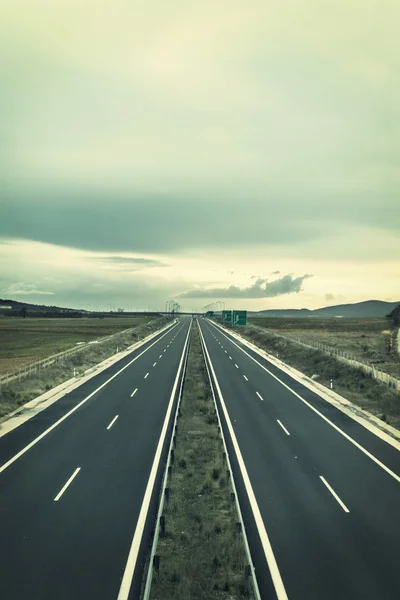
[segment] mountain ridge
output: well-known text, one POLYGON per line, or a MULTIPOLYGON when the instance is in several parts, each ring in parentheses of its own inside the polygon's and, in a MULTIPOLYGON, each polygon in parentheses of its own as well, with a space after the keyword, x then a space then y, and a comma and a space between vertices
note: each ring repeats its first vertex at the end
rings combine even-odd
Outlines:
POLYGON ((288 317, 309 318, 317 317, 368 318, 382 318, 391 312, 394 308, 400 304, 400 300, 396 302, 389 302, 378 300, 369 300, 361 302, 335 305, 323 307, 316 309, 268 309, 251 313, 252 316, 275 317, 288 317))

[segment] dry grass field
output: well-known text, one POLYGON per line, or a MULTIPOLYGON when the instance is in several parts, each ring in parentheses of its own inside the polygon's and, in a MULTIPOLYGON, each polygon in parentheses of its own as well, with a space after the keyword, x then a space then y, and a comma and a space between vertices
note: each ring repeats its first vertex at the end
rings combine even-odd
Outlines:
POLYGON ((380 370, 384 371, 400 379, 400 357, 394 348, 389 354, 387 344, 390 333, 386 319, 355 319, 351 318, 335 319, 304 319, 300 318, 294 319, 284 319, 260 318, 250 320, 252 325, 260 326, 284 335, 297 338, 304 342, 317 342, 351 354, 357 359, 374 365, 380 370))
POLYGON ((145 317, 101 318, 77 318, 73 319, 63 318, 56 319, 34 318, 2 317, 0 321, 0 376, 18 369, 25 365, 70 348, 81 342, 87 342, 131 328, 136 327, 151 320, 145 317))

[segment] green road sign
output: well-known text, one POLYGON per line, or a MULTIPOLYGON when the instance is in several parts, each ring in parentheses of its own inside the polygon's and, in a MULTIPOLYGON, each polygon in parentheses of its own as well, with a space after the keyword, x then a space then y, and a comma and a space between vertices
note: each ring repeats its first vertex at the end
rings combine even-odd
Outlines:
POLYGON ((205 316, 208 318, 212 318, 214 316, 214 312, 212 311, 207 311, 205 316))
POLYGON ((232 323, 232 311, 230 310, 223 310, 222 313, 222 322, 225 323, 232 323))
POLYGON ((232 320, 233 326, 246 326, 247 324, 247 311, 243 310, 236 310, 238 311, 233 311, 232 320))

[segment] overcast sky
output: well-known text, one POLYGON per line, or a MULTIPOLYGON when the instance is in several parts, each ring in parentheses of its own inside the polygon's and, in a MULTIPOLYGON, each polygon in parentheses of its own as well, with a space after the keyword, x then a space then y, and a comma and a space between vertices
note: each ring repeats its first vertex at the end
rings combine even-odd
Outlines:
POLYGON ((400 3, 396 0, 204 0, 200 3, 189 0, 13 0, 0 6, 0 297, 38 303, 77 307, 163 308, 167 299, 175 298, 184 309, 199 308, 217 299, 234 308, 314 308, 330 304, 375 299, 400 300, 400 45, 398 34, 400 3))

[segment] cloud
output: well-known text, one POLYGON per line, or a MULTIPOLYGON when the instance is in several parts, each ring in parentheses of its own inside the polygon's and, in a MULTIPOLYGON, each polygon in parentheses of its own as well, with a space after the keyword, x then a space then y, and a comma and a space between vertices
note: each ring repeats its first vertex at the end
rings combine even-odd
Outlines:
POLYGON ((43 295, 54 295, 54 292, 50 291, 41 290, 36 287, 36 285, 22 282, 18 282, 13 284, 12 284, 2 290, 2 294, 11 296, 24 295, 28 296, 43 295))
POLYGON ((227 288, 196 288, 179 294, 177 297, 184 298, 262 298, 275 297, 281 295, 300 292, 305 279, 312 277, 309 273, 300 277, 294 278, 290 275, 286 275, 280 279, 275 280, 270 282, 266 279, 259 278, 254 284, 246 288, 241 288, 232 285, 227 288))
POLYGON ((112 256, 97 256, 95 257, 91 257, 90 260, 106 262, 128 263, 141 264, 139 265, 159 266, 164 264, 157 260, 144 258, 140 257, 134 257, 112 256))
POLYGON ((90 293, 85 284, 92 274, 108 283, 104 293, 131 298, 131 292, 149 300, 192 288, 195 282, 204 291, 234 283, 231 293, 264 294, 273 293, 272 280, 286 273, 316 273, 305 294, 293 301, 323 302, 326 289, 369 297, 372 279, 378 278, 382 295, 393 295, 399 264, 400 213, 398 209, 400 116, 400 55, 396 51, 400 4, 391 0, 389 10, 376 0, 336 0, 330 3, 319 0, 252 0, 250 4, 229 0, 128 2, 124 0, 12 0, 0 10, 0 236, 10 240, 41 242, 67 251, 53 271, 64 283, 48 283, 44 278, 53 256, 35 258, 27 252, 18 264, 16 254, 0 263, 0 272, 7 270, 10 285, 16 281, 36 282, 38 290, 54 290, 72 302, 90 293), (126 253, 125 259, 82 259, 82 277, 75 279, 78 262, 67 258, 82 250, 115 256, 126 253), (131 255, 155 257, 173 266, 162 270, 160 265, 124 260, 131 255), (206 265, 197 275, 197 259, 220 271, 222 280, 211 277, 206 265), (262 278, 252 273, 268 274, 268 282, 253 284, 262 278), (364 270, 348 274, 359 262, 364 270), (273 264, 282 271, 270 273, 273 264))
POLYGON ((329 293, 328 293, 326 294, 325 295, 325 300, 327 301, 331 301, 335 299, 335 296, 333 294, 329 293))
POLYGON ((62 191, 58 186, 50 187, 33 186, 8 191, 2 204, 2 213, 0 221, 0 236, 38 241, 68 247, 100 252, 126 252, 157 253, 198 248, 222 247, 267 244, 275 246, 286 245, 290 246, 323 236, 324 230, 307 217, 307 211, 303 208, 292 207, 290 202, 281 201, 279 209, 275 208, 274 221, 268 218, 274 200, 253 203, 252 211, 257 211, 257 218, 244 218, 240 200, 232 204, 229 193, 222 191, 216 201, 204 200, 192 191, 184 197, 179 194, 153 194, 133 190, 129 193, 107 189, 106 183, 103 190, 90 186, 65 186, 62 191))
POLYGON ((168 266, 168 265, 158 260, 139 257, 110 256, 95 256, 85 259, 87 260, 96 262, 117 264, 122 265, 131 265, 140 267, 144 268, 149 267, 164 267, 168 266))

